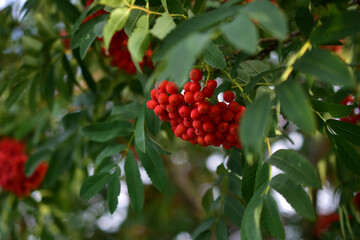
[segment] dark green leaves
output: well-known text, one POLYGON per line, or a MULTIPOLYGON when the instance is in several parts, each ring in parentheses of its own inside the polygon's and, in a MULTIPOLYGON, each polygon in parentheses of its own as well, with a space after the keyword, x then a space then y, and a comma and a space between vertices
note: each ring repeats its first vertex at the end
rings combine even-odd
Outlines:
POLYGON ((360 145, 360 126, 346 122, 342 121, 332 120, 334 119, 330 119, 326 121, 327 123, 335 132, 337 134, 343 138, 355 144, 360 145))
POLYGON ((314 168, 309 162, 298 153, 294 151, 290 150, 279 150, 273 154, 268 161, 270 164, 275 166, 284 171, 290 179, 297 183, 314 188, 321 188, 321 184, 314 168))
POLYGON ((204 62, 215 68, 222 69, 226 67, 226 62, 224 57, 222 53, 216 45, 212 42, 210 42, 210 43, 206 49, 204 55, 204 62))
POLYGON ((332 103, 328 103, 323 101, 313 100, 312 103, 313 106, 316 111, 321 112, 326 112, 330 113, 333 117, 338 118, 344 117, 347 116, 353 111, 354 107, 354 106, 349 105, 345 105, 332 103))
POLYGON ((143 109, 140 114, 136 122, 135 133, 135 143, 137 147, 138 147, 140 151, 145 152, 145 133, 144 129, 145 119, 145 110, 143 106, 143 109))
POLYGON ((360 155, 358 151, 348 142, 345 139, 338 136, 335 136, 335 140, 338 154, 340 159, 339 163, 344 165, 346 168, 352 172, 357 175, 360 175, 360 155))
POLYGON ((315 121, 312 112, 311 112, 309 103, 306 96, 301 88, 295 81, 289 80, 281 84, 276 87, 276 96, 280 102, 281 110, 282 108, 283 113, 301 129, 305 132, 309 133, 313 133, 315 130, 315 121))
POLYGON ((126 146, 123 144, 119 144, 115 145, 111 145, 107 146, 100 152, 95 161, 95 168, 99 165, 104 158, 117 154, 118 154, 122 151, 125 150, 126 146))
POLYGON ((256 52, 258 44, 258 35, 257 30, 253 23, 244 15, 239 15, 232 21, 221 26, 220 28, 223 33, 225 37, 231 44, 247 53, 252 54, 256 52))
POLYGON ((297 25, 303 36, 308 37, 310 34, 315 24, 314 18, 307 7, 299 7, 297 11, 296 12, 295 21, 297 25))
POLYGON ((132 132, 133 127, 131 123, 124 121, 116 121, 112 122, 96 123, 85 127, 81 129, 82 134, 87 138, 94 141, 101 142, 105 142, 118 136, 119 135, 127 135, 132 132))
POLYGON ((238 200, 230 196, 226 196, 225 198, 224 213, 232 222, 240 228, 241 226, 242 219, 244 214, 245 208, 238 200))
POLYGON ((80 192, 80 197, 85 199, 89 199, 101 191, 105 186, 109 178, 110 174, 108 173, 102 172, 89 177, 84 181, 81 187, 80 192))
POLYGON ((130 198, 133 209, 138 212, 141 212, 142 209, 144 204, 144 190, 138 166, 133 153, 132 151, 129 151, 128 155, 126 158, 124 167, 125 171, 126 181, 130 198))
POLYGON ((269 130, 270 114, 271 105, 270 96, 266 94, 257 99, 254 103, 249 105, 246 110, 242 120, 240 135, 241 140, 243 144, 244 148, 252 152, 259 152, 262 144, 269 130))
POLYGON ((121 172, 119 167, 115 167, 115 172, 111 174, 109 178, 109 182, 107 192, 107 196, 106 198, 107 200, 110 213, 114 213, 115 209, 116 210, 118 203, 118 197, 120 193, 121 187, 120 182, 120 178, 121 172))
POLYGON ((116 117, 118 117, 122 119, 133 119, 137 118, 140 113, 141 106, 142 105, 137 102, 131 102, 131 103, 114 106, 112 110, 111 115, 116 115, 116 117))
POLYGON ((339 14, 334 15, 325 20, 324 23, 315 29, 314 30, 310 37, 312 43, 320 45, 324 44, 328 44, 336 41, 356 33, 359 32, 359 27, 356 23, 360 22, 360 15, 358 11, 347 11, 339 14))
POLYGON ((315 220, 315 214, 310 198, 304 190, 300 185, 296 184, 291 180, 284 174, 280 174, 271 179, 270 183, 271 187, 281 194, 294 209, 298 213, 303 216, 311 220, 315 220))
POLYGON ((281 217, 279 213, 279 210, 274 199, 273 198, 270 194, 264 195, 263 202, 262 217, 264 220, 267 227, 270 232, 271 235, 279 239, 284 240, 285 238, 285 233, 283 224, 281 220, 281 217))
POLYGON ((338 85, 348 87, 353 87, 354 83, 349 71, 345 63, 337 56, 328 51, 320 49, 314 49, 307 53, 295 63, 294 68, 302 71, 306 73, 314 76, 325 83, 338 85))
POLYGON ((280 11, 281 10, 269 1, 255 1, 247 4, 242 10, 251 18, 255 18, 263 28, 269 32, 274 36, 281 40, 285 39, 288 33, 287 19, 284 13, 280 11))

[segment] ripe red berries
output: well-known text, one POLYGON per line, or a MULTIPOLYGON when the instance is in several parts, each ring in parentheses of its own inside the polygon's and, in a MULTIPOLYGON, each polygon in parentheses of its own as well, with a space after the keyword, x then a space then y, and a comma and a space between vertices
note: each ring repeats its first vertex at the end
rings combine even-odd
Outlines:
POLYGON ((214 104, 207 99, 212 97, 217 86, 216 80, 209 80, 201 90, 201 88, 202 72, 198 69, 193 69, 190 74, 191 82, 187 82, 184 86, 184 94, 178 93, 179 89, 177 85, 173 82, 164 81, 155 89, 151 90, 151 99, 146 104, 148 108, 154 110, 155 114, 163 121, 169 121, 173 132, 178 137, 195 144, 199 143, 203 146, 211 145, 216 146, 222 145, 224 149, 229 149, 234 146, 241 149, 241 143, 238 138, 238 128, 241 118, 245 111, 245 107, 234 101, 236 95, 231 91, 224 92, 224 100, 228 103, 222 102, 214 104))

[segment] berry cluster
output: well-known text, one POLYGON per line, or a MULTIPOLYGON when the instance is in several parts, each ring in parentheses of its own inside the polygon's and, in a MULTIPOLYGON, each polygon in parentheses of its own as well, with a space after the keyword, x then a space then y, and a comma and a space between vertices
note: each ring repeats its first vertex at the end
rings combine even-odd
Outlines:
POLYGON ((160 120, 170 122, 172 130, 176 136, 195 144, 199 143, 203 146, 211 145, 216 146, 222 145, 224 149, 229 149, 234 146, 241 149, 241 143, 238 137, 238 128, 241 118, 245 111, 245 107, 236 102, 234 92, 228 90, 224 94, 224 98, 225 102, 220 102, 213 104, 208 99, 212 97, 217 86, 216 80, 209 80, 203 88, 200 83, 202 79, 202 72, 198 69, 193 69, 190 73, 190 79, 193 81, 187 82, 184 86, 184 94, 179 93, 179 89, 176 83, 164 80, 159 86, 151 90, 151 99, 147 103, 147 107, 153 110, 160 120))
MULTIPOLYGON (((358 124, 356 123, 360 122, 360 106, 355 106, 353 111, 347 116, 339 120, 344 121, 354 124, 358 124)), ((355 104, 355 100, 354 96, 350 95, 348 95, 344 100, 340 102, 340 104, 347 105, 353 105, 355 104)))
POLYGON ((24 144, 13 139, 8 138, 4 138, 0 140, 0 185, 3 190, 7 191, 11 191, 19 197, 24 197, 29 196, 31 191, 39 187, 43 180, 47 171, 48 165, 44 163, 39 164, 32 176, 28 177, 25 176, 24 169, 25 164, 28 158, 24 151, 24 144))
MULTIPOLYGON (((107 54, 103 48, 103 54, 107 57, 111 57, 111 65, 118 68, 123 70, 129 74, 136 74, 136 69, 135 65, 132 60, 130 53, 127 47, 128 40, 128 36, 126 34, 124 30, 116 32, 112 38, 109 47, 108 53, 107 54)), ((149 68, 154 68, 152 61, 152 50, 148 49, 145 53, 143 60, 138 64, 142 70, 146 64, 149 68)), ((105 14, 110 14, 106 11, 102 9, 85 18, 83 22, 84 23, 100 15, 105 14)), ((86 8, 94 1, 92 0, 87 0, 85 7, 86 8)), ((99 39, 101 41, 103 40, 99 39)))

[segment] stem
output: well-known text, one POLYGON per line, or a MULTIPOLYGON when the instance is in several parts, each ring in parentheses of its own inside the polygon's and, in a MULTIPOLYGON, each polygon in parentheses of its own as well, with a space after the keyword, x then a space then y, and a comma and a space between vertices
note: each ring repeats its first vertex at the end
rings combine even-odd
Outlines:
POLYGON ((290 58, 288 62, 285 70, 281 76, 279 82, 280 83, 281 83, 287 80, 289 76, 293 70, 293 66, 297 60, 303 56, 307 50, 311 48, 311 44, 309 40, 305 42, 305 43, 297 53, 291 57, 290 58))
MULTIPOLYGON (((267 146, 270 158, 272 156, 272 152, 270 142, 268 137, 266 137, 267 146)), ((273 165, 269 165, 269 181, 271 180, 272 166, 273 165)), ((268 185, 267 190, 266 188, 265 194, 267 194, 268 193, 270 189, 270 185, 268 185)))
MULTIPOLYGON (((130 5, 129 8, 132 9, 136 9, 146 12, 148 14, 158 15, 162 15, 164 13, 152 11, 143 7, 138 6, 134 5, 130 5)), ((169 14, 169 16, 174 17, 181 17, 185 19, 186 20, 187 20, 187 16, 186 16, 182 14, 169 14)))
POLYGON ((252 103, 252 101, 247 94, 245 94, 243 89, 241 85, 234 80, 225 70, 221 70, 221 72, 225 74, 238 88, 244 97, 251 103, 252 103))

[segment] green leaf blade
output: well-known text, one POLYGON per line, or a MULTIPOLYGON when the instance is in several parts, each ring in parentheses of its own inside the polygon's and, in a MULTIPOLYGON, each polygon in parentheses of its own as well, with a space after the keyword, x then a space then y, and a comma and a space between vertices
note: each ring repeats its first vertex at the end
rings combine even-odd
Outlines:
POLYGON ((113 214, 115 211, 117 207, 118 203, 118 197, 120 194, 121 188, 120 179, 121 171, 119 167, 116 167, 114 173, 110 175, 109 180, 107 192, 107 197, 106 197, 110 213, 113 214))
POLYGON ((145 198, 144 194, 144 190, 137 162, 136 161, 134 155, 130 150, 126 158, 124 167, 125 171, 126 181, 130 198, 132 207, 135 211, 140 212, 141 212, 143 207, 145 198))
POLYGON ((105 186, 108 181, 110 175, 109 173, 101 172, 103 173, 96 174, 89 177, 84 181, 81 187, 80 192, 80 197, 84 199, 89 199, 94 196, 102 190, 105 186))

